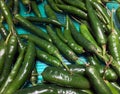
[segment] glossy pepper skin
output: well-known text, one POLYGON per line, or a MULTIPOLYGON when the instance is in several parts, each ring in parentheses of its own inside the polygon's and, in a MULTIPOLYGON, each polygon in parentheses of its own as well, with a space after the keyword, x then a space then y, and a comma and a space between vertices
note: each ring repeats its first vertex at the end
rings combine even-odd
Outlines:
POLYGON ((63 42, 59 39, 60 38, 56 36, 58 35, 53 31, 51 27, 47 25, 46 28, 48 33, 52 39, 53 42, 64 56, 69 60, 76 63, 76 64, 80 64, 78 57, 70 47, 69 47, 63 42))
POLYGON ((110 81, 117 81, 118 77, 117 73, 111 68, 110 67, 106 69, 105 74, 104 72, 105 66, 103 65, 101 65, 101 63, 96 56, 88 56, 88 59, 87 57, 89 64, 90 62, 90 65, 94 66, 98 71, 99 72, 101 77, 105 76, 104 77, 104 79, 110 81))
POLYGON ((72 73, 83 75, 85 75, 85 65, 83 64, 84 65, 79 65, 72 64, 68 65, 68 67, 72 73))
POLYGON ((24 56, 25 50, 26 49, 23 49, 18 56, 15 62, 14 66, 11 70, 11 71, 6 79, 3 83, 0 88, 0 94, 4 94, 4 93, 9 86, 14 80, 14 79, 19 71, 20 68, 22 64, 24 56))
MULTIPOLYGON (((112 32, 111 33, 108 37, 108 46, 109 54, 113 56, 112 57, 117 61, 120 62, 120 49, 119 51, 120 45, 119 41, 119 37, 114 31, 112 32)), ((120 63, 119 62, 119 64, 120 64, 120 63)))
POLYGON ((30 30, 30 32, 38 36, 47 40, 47 41, 51 42, 51 40, 49 36, 47 36, 49 35, 44 32, 39 28, 34 25, 29 21, 25 19, 25 18, 18 14, 16 14, 15 17, 16 20, 23 26, 30 30))
POLYGON ((49 24, 60 27, 65 26, 63 24, 56 20, 51 18, 41 17, 37 17, 29 16, 31 17, 27 17, 25 18, 31 22, 38 24, 44 24, 42 25, 46 24, 49 24))
POLYGON ((34 43, 36 44, 34 45, 36 45, 41 49, 47 52, 47 53, 56 57, 61 61, 62 61, 62 58, 59 51, 56 47, 56 46, 49 42, 45 40, 34 35, 28 34, 21 34, 20 37, 25 39, 30 40, 34 43), (37 40, 39 41, 36 41, 37 40))
POLYGON ((87 12, 87 10, 85 4, 80 0, 73 0, 75 1, 71 0, 64 0, 62 1, 68 4, 78 8, 86 12, 87 12), (78 3, 79 3, 79 4, 78 5, 78 3))
POLYGON ((103 79, 101 78, 99 73, 95 67, 93 66, 89 66, 87 67, 86 68, 86 75, 87 75, 90 82, 96 94, 112 94, 111 90, 109 88, 105 83, 103 79))
MULTIPOLYGON (((55 13, 47 3, 44 8, 45 8, 45 12, 47 16, 48 17, 52 19, 54 19, 58 21, 57 17, 55 13)), ((55 26, 55 30, 60 39, 64 42, 67 43, 67 41, 65 37, 64 37, 62 32, 61 29, 62 28, 56 27, 55 26)))
MULTIPOLYGON (((12 32, 16 37, 17 35, 17 39, 19 46, 19 47, 21 51, 24 47, 23 43, 18 36, 18 35, 16 31, 15 25, 13 23, 12 16, 9 9, 6 4, 4 0, 0 0, 0 8, 4 17, 5 17, 6 21, 8 25, 8 31, 12 32)), ((14 0, 9 0, 12 1, 14 0)))
POLYGON ((0 76, 2 72, 4 67, 4 63, 6 58, 7 52, 7 47, 5 43, 4 42, 0 44, 0 76))
POLYGON ((51 84, 42 84, 32 87, 30 87, 16 91, 14 94, 36 94, 34 93, 38 92, 38 94, 89 94, 87 93, 86 93, 83 91, 76 89, 69 88, 58 86, 51 84))
POLYGON ((76 16, 81 18, 82 19, 87 20, 88 18, 87 13, 81 10, 80 9, 70 5, 64 5, 56 4, 58 8, 69 14, 76 15, 76 16))
MULTIPOLYGON (((4 0, 0 0, 0 7, 5 18, 7 22, 9 31, 11 31, 14 26, 12 20, 12 16, 4 0)), ((11 1, 12 1, 13 0, 11 0, 11 1)))
POLYGON ((15 35, 11 35, 6 45, 7 45, 7 52, 6 59, 4 63, 4 66, 3 71, 0 77, 0 85, 5 81, 9 74, 11 70, 12 65, 14 60, 15 54, 16 54, 18 45, 16 44, 18 44, 17 37, 15 35))
POLYGON ((16 92, 25 82, 28 78, 32 71, 33 67, 35 64, 35 57, 36 55, 35 46, 32 42, 28 41, 27 51, 26 51, 23 63, 19 71, 19 72, 14 79, 14 80, 9 86, 7 89, 4 94, 12 94, 16 92))
POLYGON ((116 73, 117 73, 119 79, 120 77, 120 62, 119 62, 114 59, 113 60, 111 64, 111 66, 116 73))
POLYGON ((57 12, 61 12, 63 11, 59 9, 56 5, 55 1, 53 0, 47 0, 48 3, 53 10, 57 12))
POLYGON ((46 64, 51 65, 49 66, 62 67, 61 61, 57 58, 51 55, 44 51, 37 49, 36 50, 37 56, 36 54, 37 59, 45 63, 46 64))
POLYGON ((73 39, 70 29, 70 22, 69 24, 70 20, 70 19, 68 15, 66 17, 66 26, 63 33, 64 36, 67 40, 68 41, 67 44, 76 54, 80 54, 84 52, 83 47, 82 47, 76 43, 77 42, 73 39))
POLYGON ((42 72, 42 76, 45 81, 57 84, 58 85, 60 85, 66 87, 70 87, 82 89, 89 89, 90 87, 89 81, 84 77, 85 76, 74 74, 76 75, 72 75, 68 72, 63 70, 59 70, 58 68, 54 67, 49 67, 45 68, 46 69, 42 72))
POLYGON ((0 24, 0 33, 3 39, 6 40, 7 37, 9 32, 7 30, 1 22, 0 24))
POLYGON ((86 38, 81 34, 79 33, 72 22, 71 20, 70 23, 70 27, 71 33, 76 42, 81 46, 87 51, 94 53, 97 53, 97 49, 95 45, 86 38))
POLYGON ((102 50, 98 45, 91 33, 87 26, 87 25, 82 23, 80 26, 80 34, 81 34, 92 43, 95 45, 98 51, 98 52, 102 52, 102 50))
POLYGON ((93 35, 100 46, 105 45, 107 41, 106 39, 106 35, 104 33, 104 29, 103 29, 97 16, 95 13, 95 11, 92 6, 90 0, 86 0, 86 7, 88 11, 88 17, 91 24, 91 26, 93 30, 93 35))
MULTIPOLYGON (((108 24, 110 24, 110 17, 107 12, 107 8, 106 10, 102 5, 97 2, 91 1, 93 7, 97 10, 98 10, 98 13, 99 11, 105 21, 106 26, 108 24)), ((110 30, 109 29, 109 31, 110 31, 110 30)))
POLYGON ((106 83, 106 84, 110 89, 112 93, 113 94, 119 94, 120 93, 110 82, 105 80, 104 82, 106 83))
POLYGON ((116 82, 111 82, 111 85, 115 88, 120 92, 120 87, 118 83, 116 82))

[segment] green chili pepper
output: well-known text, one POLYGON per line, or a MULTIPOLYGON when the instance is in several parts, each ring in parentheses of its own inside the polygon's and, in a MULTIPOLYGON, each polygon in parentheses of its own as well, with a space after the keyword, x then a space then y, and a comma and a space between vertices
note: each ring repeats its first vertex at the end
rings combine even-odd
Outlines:
POLYGON ((95 45, 97 45, 96 41, 95 40, 90 32, 85 24, 81 24, 80 27, 80 33, 89 40, 95 45))
POLYGON ((98 52, 97 51, 97 49, 93 43, 92 43, 87 39, 79 33, 72 22, 71 20, 70 22, 70 28, 72 35, 75 40, 76 41, 78 41, 76 42, 86 50, 94 53, 98 52))
POLYGON ((26 19, 32 22, 35 22, 37 24, 51 24, 55 26, 62 27, 60 26, 64 26, 65 25, 56 20, 50 18, 42 17, 37 17, 29 16, 31 17, 26 17, 26 19))
POLYGON ((61 61, 62 61, 62 58, 57 48, 55 47, 57 46, 55 46, 51 43, 45 40, 33 35, 29 34, 21 34, 20 37, 30 40, 33 42, 41 49, 52 55, 56 57, 61 61), (36 40, 37 40, 37 41, 36 42, 36 40))
POLYGON ((66 3, 69 4, 78 8, 86 12, 87 12, 87 10, 85 4, 80 0, 73 0, 75 1, 71 0, 62 0, 66 3))
POLYGON ((24 56, 25 49, 23 49, 18 56, 16 61, 10 73, 6 79, 3 83, 0 88, 0 93, 3 94, 4 94, 4 93, 8 87, 13 81, 14 83, 14 79, 19 72, 19 70, 22 64, 24 56))
POLYGON ((92 2, 97 2, 101 4, 102 4, 102 1, 100 0, 92 0, 92 2))
POLYGON ((111 82, 111 85, 115 88, 120 92, 120 87, 118 83, 116 82, 111 82))
POLYGON ((117 27, 116 28, 114 24, 114 29, 113 29, 116 34, 117 35, 118 35, 120 41, 120 32, 118 28, 117 27))
POLYGON ((16 14, 15 17, 21 25, 25 27, 30 30, 30 32, 34 33, 32 34, 36 34, 36 35, 41 37, 51 42, 51 40, 47 33, 44 32, 39 28, 35 26, 30 22, 23 17, 18 14, 16 14))
POLYGON ((111 32, 111 26, 109 25, 105 25, 101 20, 101 24, 105 32, 103 32, 107 35, 109 35, 111 32))
POLYGON ((111 66, 116 73, 117 73, 119 79, 120 77, 120 63, 117 61, 113 59, 112 63, 111 61, 111 66))
POLYGON ((32 71, 33 67, 35 64, 35 55, 36 55, 35 51, 35 47, 33 43, 29 41, 28 42, 27 51, 26 51, 23 63, 18 73, 14 79, 14 80, 8 87, 4 93, 5 94, 12 94, 16 92, 25 82, 28 78, 30 74, 32 71))
POLYGON ((8 28, 10 32, 11 30, 15 28, 13 28, 14 26, 12 20, 12 16, 4 0, 1 0, 0 3, 0 7, 3 14, 8 24, 8 28))
POLYGON ((17 46, 18 48, 17 44, 17 40, 16 36, 13 35, 9 37, 11 38, 8 40, 7 47, 7 52, 6 59, 4 65, 3 71, 0 77, 0 85, 6 80, 11 70, 12 65, 15 58, 14 58, 17 51, 17 46))
POLYGON ((66 38, 68 42, 67 43, 68 45, 75 53, 80 54, 84 52, 83 48, 79 45, 76 43, 71 34, 69 22, 70 19, 67 15, 66 20, 66 25, 65 29, 63 33, 65 38, 66 38))
POLYGON ((102 53, 99 53, 99 51, 97 47, 90 41, 79 33, 72 22, 71 20, 70 23, 70 27, 72 35, 76 42, 81 46, 87 51, 93 53, 94 53, 101 59, 106 62, 108 61, 107 57, 102 55, 102 53), (88 45, 89 45, 89 46, 88 47, 88 45))
POLYGON ((98 51, 98 52, 102 52, 102 49, 100 48, 95 40, 92 35, 91 32, 90 32, 85 24, 81 24, 80 27, 80 33, 87 39, 96 46, 96 47, 98 51))
MULTIPOLYGON (((79 21, 80 25, 83 24, 84 24, 89 31, 92 32, 92 29, 89 22, 85 20, 80 19, 80 23, 79 21)), ((80 28, 80 30, 81 30, 81 29, 80 28)))
POLYGON ((56 34, 52 29, 51 27, 47 25, 47 27, 46 28, 48 33, 52 39, 53 42, 64 56, 69 60, 76 63, 76 64, 80 64, 80 62, 77 55, 73 52, 73 50, 69 48, 66 44, 59 39, 56 34))
POLYGON ((41 17, 41 14, 36 1, 32 0, 34 1, 31 1, 31 6, 32 10, 37 17, 41 17))
POLYGON ((55 1, 53 0, 47 0, 48 3, 53 10, 57 12, 61 12, 63 11, 59 9, 56 5, 55 1))
POLYGON ((86 65, 84 64, 78 65, 74 64, 70 64, 68 65, 67 65, 70 71, 74 74, 76 74, 85 75, 85 69, 86 65))
POLYGON ((101 78, 99 73, 95 67, 93 66, 89 66, 87 67, 86 68, 86 74, 88 77, 90 82, 93 87, 94 90, 96 94, 112 94, 111 90, 109 88, 105 83, 103 79, 101 78))
POLYGON ((110 67, 105 70, 105 66, 103 65, 101 65, 101 63, 96 56, 88 56, 88 61, 90 64, 91 65, 95 67, 98 71, 99 72, 101 77, 102 77, 106 80, 111 81, 117 81, 118 77, 116 72, 111 68, 110 67))
POLYGON ((70 5, 64 5, 56 4, 56 6, 65 12, 69 14, 75 15, 83 19, 87 20, 88 19, 87 15, 88 14, 78 8, 75 7, 70 5))
POLYGON ((5 61, 7 56, 7 51, 8 49, 7 44, 11 34, 9 34, 4 42, 3 40, 1 41, 0 42, 0 46, 1 44, 0 49, 0 74, 2 74, 4 66, 5 61))
POLYGON ((102 47, 107 44, 105 43, 107 42, 106 39, 106 35, 104 33, 104 29, 103 29, 97 16, 95 13, 95 11, 92 6, 89 0, 86 0, 86 6, 88 11, 88 15, 91 25, 91 26, 93 30, 93 34, 98 44, 102 47))
POLYGON ((15 94, 35 94, 37 92, 40 94, 91 94, 89 93, 85 93, 85 92, 78 89, 69 88, 58 86, 51 84, 40 84, 38 85, 33 87, 29 87, 22 89, 19 90, 14 93, 15 94))
POLYGON ((1 22, 0 24, 0 33, 3 39, 6 40, 7 37, 9 32, 7 30, 1 22))
POLYGON ((46 15, 50 18, 57 20, 58 20, 56 14, 55 13, 47 3, 44 7, 46 15))
MULTIPOLYGON (((14 25, 12 20, 12 16, 4 0, 0 0, 0 8, 5 18, 8 25, 8 31, 12 32, 15 36, 17 36, 18 43, 20 48, 20 50, 24 48, 24 46, 22 42, 19 38, 14 25)), ((12 1, 13 0, 11 0, 11 1, 12 1)))
POLYGON ((80 90, 88 94, 93 94, 95 93, 91 90, 90 89, 86 90, 80 90))
POLYGON ((68 73, 69 72, 62 70, 57 69, 59 68, 53 67, 46 67, 44 71, 42 72, 42 76, 45 81, 56 84, 56 85, 60 85, 65 87, 69 87, 83 89, 89 89, 90 87, 89 81, 83 76, 81 75, 76 75, 78 74, 72 75, 68 73))
POLYGON ((98 17, 101 23, 104 23, 106 26, 106 22, 103 16, 102 15, 99 10, 95 10, 95 13, 98 17))
POLYGON ((120 53, 119 46, 120 48, 119 38, 117 34, 113 31, 112 31, 110 35, 108 37, 108 49, 111 56, 112 54, 112 56, 115 60, 120 61, 120 53))
POLYGON ((7 53, 6 55, 7 51, 7 47, 5 43, 3 41, 1 45, 0 43, 1 47, 0 45, 0 76, 3 71, 4 64, 6 57, 7 53))
POLYGON ((91 4, 92 2, 93 7, 99 11, 105 20, 107 22, 104 24, 110 24, 110 17, 107 12, 107 9, 97 2, 93 2, 92 0, 91 4))
POLYGON ((62 67, 61 61, 57 58, 41 50, 36 49, 38 50, 36 50, 37 56, 36 55, 37 59, 51 66, 60 67, 62 67))
POLYGON ((119 94, 120 92, 114 87, 113 87, 109 81, 106 80, 104 81, 110 89, 112 93, 113 94, 119 94))
POLYGON ((108 35, 111 31, 111 29, 110 16, 108 14, 108 9, 102 6, 100 3, 96 2, 91 2, 93 7, 95 8, 97 13, 95 13, 101 16, 102 17, 99 17, 102 22, 103 25, 104 23, 105 27, 102 28, 107 29, 105 31, 108 35))
MULTIPOLYGON (((80 64, 79 60, 76 54, 63 42, 58 38, 60 37, 57 37, 56 33, 53 31, 51 27, 47 25, 46 29, 47 28, 48 35, 49 34, 52 39, 53 42, 57 47, 60 51, 62 53, 64 54, 62 55, 66 55, 65 56, 68 60, 72 60, 71 61, 76 63, 79 64, 80 64)), ((69 70, 65 63, 62 63, 65 67, 68 71, 69 70)))
MULTIPOLYGON (((58 20, 56 15, 54 11, 52 10, 48 4, 46 4, 44 8, 45 8, 46 15, 50 18, 53 19, 58 20)), ((67 43, 67 41, 63 35, 63 34, 60 28, 56 27, 55 30, 60 39, 66 43, 67 43)))
POLYGON ((60 0, 55 0, 55 3, 60 4, 64 4, 64 2, 60 0))

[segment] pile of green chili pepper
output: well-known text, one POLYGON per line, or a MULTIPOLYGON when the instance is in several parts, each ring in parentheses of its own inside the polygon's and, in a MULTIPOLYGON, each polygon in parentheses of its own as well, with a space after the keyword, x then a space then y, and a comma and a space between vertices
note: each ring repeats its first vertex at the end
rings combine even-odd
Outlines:
MULTIPOLYGON (((116 15, 113 8, 112 12, 106 8, 106 3, 112 0, 0 0, 0 62, 0 94, 120 94, 120 33, 119 29, 115 24, 113 19, 114 13, 116 16, 120 24, 120 7, 116 11, 116 15), (40 61, 48 66, 40 74, 36 67, 36 61, 40 61), (33 12, 34 16, 21 16, 21 5, 25 7, 27 15, 28 14, 33 12), (19 35, 18 28, 24 29, 28 33, 20 34, 19 35), (46 17, 43 16, 39 7, 40 5, 44 8, 46 17), (40 75, 43 77, 42 82, 38 83, 38 76, 40 75), (62 15, 65 20, 64 22, 60 22, 59 15, 62 15), (74 22, 78 23, 80 27, 78 31, 74 23, 74 22), (81 59, 80 56, 84 56, 86 62, 81 59), (64 58, 70 63, 68 65, 64 60, 64 58)), ((117 3, 120 3, 120 1, 116 0, 117 3)))

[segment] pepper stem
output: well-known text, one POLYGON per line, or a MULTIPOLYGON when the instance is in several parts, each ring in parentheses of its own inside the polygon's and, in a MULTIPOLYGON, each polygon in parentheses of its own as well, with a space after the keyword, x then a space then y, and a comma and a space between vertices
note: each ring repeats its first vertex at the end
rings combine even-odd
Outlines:
POLYGON ((105 56, 106 50, 106 45, 102 45, 103 52, 103 56, 105 56))
POLYGON ((104 55, 104 56, 97 52, 96 51, 96 55, 105 62, 106 65, 108 61, 109 61, 107 57, 104 55))
POLYGON ((11 30, 7 37, 5 41, 5 44, 7 44, 9 39, 10 39, 10 37, 12 33, 11 30))
POLYGON ((105 73, 109 66, 113 60, 112 56, 110 56, 110 58, 109 63, 108 61, 104 69, 103 75, 103 79, 105 79, 105 73))

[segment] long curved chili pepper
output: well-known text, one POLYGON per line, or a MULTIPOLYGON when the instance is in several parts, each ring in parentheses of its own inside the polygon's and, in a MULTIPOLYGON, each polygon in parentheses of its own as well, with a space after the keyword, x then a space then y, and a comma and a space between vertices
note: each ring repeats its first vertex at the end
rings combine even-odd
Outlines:
POLYGON ((13 82, 14 82, 14 78, 16 77, 17 73, 19 73, 19 70, 22 64, 24 56, 25 50, 26 49, 23 49, 18 56, 16 61, 9 75, 5 81, 3 83, 0 88, 0 93, 3 94, 3 92, 5 92, 9 85, 13 82))
POLYGON ((16 92, 25 82, 28 78, 32 71, 33 67, 35 64, 35 57, 36 55, 35 48, 34 44, 30 41, 28 41, 27 51, 26 51, 23 63, 18 73, 14 79, 14 80, 8 87, 4 93, 5 94, 12 94, 16 92))

